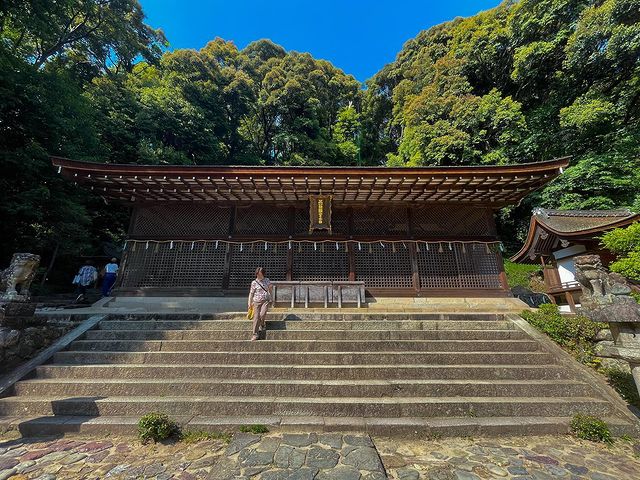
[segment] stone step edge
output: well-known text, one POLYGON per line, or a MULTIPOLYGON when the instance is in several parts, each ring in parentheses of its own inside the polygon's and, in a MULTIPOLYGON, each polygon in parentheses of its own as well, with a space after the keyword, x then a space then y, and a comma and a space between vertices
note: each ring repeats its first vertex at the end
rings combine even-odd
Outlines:
POLYGON ((550 355, 543 351, 465 351, 461 352, 455 351, 438 350, 428 351, 388 351, 384 350, 378 351, 273 351, 234 351, 230 350, 210 351, 195 350, 189 351, 131 351, 127 350, 123 351, 103 350, 64 350, 55 355, 66 355, 71 354, 76 355, 105 354, 109 355, 116 354, 142 354, 151 356, 164 355, 173 355, 178 354, 182 355, 193 354, 239 355, 243 356, 258 355, 271 356, 287 354, 294 354, 306 356, 319 355, 319 356, 330 355, 356 355, 360 356, 373 355, 404 355, 408 356, 423 355, 458 355, 462 356, 479 355, 497 355, 502 354, 506 355, 523 356, 530 355, 532 356, 543 357, 550 355))
MULTIPOLYGON (((442 365, 426 364, 422 365, 418 364, 367 364, 341 365, 323 364, 319 365, 279 364, 230 364, 226 363, 224 364, 198 364, 198 367, 213 368, 275 368, 298 369, 368 369, 382 368, 425 369, 469 368, 478 369, 522 369, 543 370, 551 368, 560 369, 563 367, 557 364, 539 364, 531 365, 525 364, 521 365, 515 364, 450 364, 442 365)), ((176 364, 172 363, 166 364, 159 363, 155 364, 125 363, 89 364, 72 364, 55 363, 42 365, 37 368, 74 368, 89 369, 98 367, 107 368, 193 368, 193 364, 176 364)))
MULTIPOLYGON (((241 425, 266 425, 271 432, 316 432, 368 433, 375 436, 415 438, 488 436, 568 434, 571 417, 442 417, 420 418, 412 417, 392 418, 338 417, 262 416, 227 416, 217 417, 195 416, 171 416, 185 430, 202 430, 218 432, 237 432, 241 425)), ((136 435, 139 416, 90 417, 78 416, 40 416, 36 417, 0 417, 0 430, 19 430, 23 436, 65 434, 103 434, 136 435)), ((628 435, 637 435, 634 425, 616 417, 603 417, 615 436, 628 435)))
MULTIPOLYGON (((374 379, 354 380, 347 379, 343 380, 325 380, 269 379, 268 383, 276 385, 338 385, 357 386, 412 385, 437 385, 444 384, 469 385, 590 385, 584 381, 569 379, 502 380, 448 379, 400 379, 378 380, 374 379)), ((206 378, 151 378, 147 379, 141 378, 132 379, 112 377, 108 379, 66 378, 37 378, 18 381, 17 384, 88 384, 169 384, 173 386, 180 384, 186 385, 193 384, 235 384, 239 385, 256 383, 256 379, 234 379, 210 377, 206 378)))
POLYGON ((532 403, 554 404, 588 402, 602 404, 610 404, 607 400, 595 397, 452 397, 324 397, 320 398, 314 397, 246 396, 205 396, 201 395, 196 397, 180 396, 145 396, 141 397, 125 396, 112 396, 99 398, 87 397, 34 396, 24 397, 17 396, 0 398, 0 403, 7 404, 35 404, 40 402, 73 403, 83 403, 89 401, 97 404, 102 403, 118 403, 122 404, 141 403, 193 402, 194 397, 201 403, 207 402, 218 403, 249 403, 253 404, 262 403, 267 404, 275 402, 284 403, 317 403, 321 400, 326 404, 406 404, 431 404, 482 403, 486 404, 515 403, 525 404, 532 403))
MULTIPOLYGON (((527 344, 531 343, 536 344, 538 343, 532 339, 525 338, 521 339, 398 339, 364 340, 350 339, 346 340, 336 339, 269 339, 261 340, 260 343, 270 343, 289 344, 294 343, 309 344, 322 343, 355 344, 385 343, 394 342, 407 344, 412 343, 456 343, 460 344, 475 343, 492 343, 507 344, 518 343, 527 344)), ((147 340, 133 339, 80 339, 73 342, 73 344, 126 342, 127 343, 152 344, 161 343, 220 343, 243 344, 249 343, 249 339, 151 339, 147 340)))

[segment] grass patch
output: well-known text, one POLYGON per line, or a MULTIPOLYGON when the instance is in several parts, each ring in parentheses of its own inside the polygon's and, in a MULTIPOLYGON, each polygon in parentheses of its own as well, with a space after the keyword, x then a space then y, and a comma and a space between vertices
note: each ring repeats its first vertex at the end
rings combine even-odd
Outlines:
POLYGON ((259 424, 255 424, 253 425, 244 425, 240 426, 240 431, 244 433, 262 434, 270 432, 269 431, 269 429, 264 425, 259 424))
POLYGON ((229 443, 231 440, 231 434, 223 432, 211 432, 200 430, 188 430, 181 433, 180 440, 185 443, 190 444, 198 443, 203 441, 220 440, 224 441, 225 443, 229 443))
POLYGON ((505 259, 504 263, 504 267, 508 282, 509 287, 512 288, 519 286, 523 287, 527 289, 531 289, 531 277, 542 269, 539 265, 533 265, 514 263, 505 259))
POLYGON ((164 413, 156 412, 152 412, 143 416, 138 423, 138 436, 142 443, 146 443, 150 441, 159 442, 180 434, 180 427, 164 413))
POLYGON ((619 393, 622 398, 630 404, 640 408, 640 396, 636 387, 633 377, 631 373, 619 367, 603 367, 598 370, 606 376, 609 384, 619 393))
POLYGON ((575 414, 570 424, 571 434, 578 438, 595 442, 601 442, 609 444, 613 444, 613 439, 609 427, 604 421, 594 416, 581 414, 575 414))

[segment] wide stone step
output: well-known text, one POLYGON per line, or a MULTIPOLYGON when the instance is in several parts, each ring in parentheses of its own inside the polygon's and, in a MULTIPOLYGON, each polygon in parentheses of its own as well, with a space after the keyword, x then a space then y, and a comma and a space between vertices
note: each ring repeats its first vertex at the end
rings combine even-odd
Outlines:
POLYGON ((205 352, 198 351, 184 352, 136 352, 64 351, 54 354, 54 362, 70 364, 112 364, 116 363, 200 365, 213 363, 291 365, 369 365, 377 363, 397 365, 403 364, 408 365, 422 364, 427 365, 439 365, 456 364, 463 365, 492 364, 510 364, 514 365, 551 363, 552 357, 544 352, 383 352, 239 352, 235 351, 205 352))
POLYGON ((538 350, 538 344, 533 340, 427 340, 423 341, 405 340, 370 341, 366 340, 270 340, 254 342, 246 340, 201 341, 187 340, 117 340, 81 340, 71 343, 69 350, 76 351, 161 352, 215 352, 222 351, 249 352, 384 352, 392 351, 411 352, 478 352, 482 351, 493 352, 532 352, 538 350))
MULTIPOLYGON (((420 320, 443 321, 489 321, 504 320, 504 314, 488 313, 458 313, 414 312, 378 312, 363 310, 356 312, 342 312, 329 310, 308 312, 304 311, 292 313, 288 309, 281 311, 270 310, 267 315, 267 321, 357 321, 420 320)), ((236 320, 246 320, 246 311, 238 311, 236 312, 206 313, 202 314, 160 313, 151 313, 111 314, 108 321, 164 321, 168 320, 185 321, 236 320)))
POLYGON ((196 369, 192 366, 161 364, 67 365, 43 365, 36 369, 37 378, 56 379, 100 379, 123 378, 131 379, 198 378, 252 379, 258 381, 268 381, 281 379, 302 380, 383 380, 401 379, 464 380, 549 380, 570 378, 571 372, 559 365, 541 363, 532 365, 488 365, 484 364, 456 365, 387 365, 376 362, 369 365, 282 365, 265 364, 241 365, 227 363, 215 364, 199 364, 196 369))
POLYGON ((330 397, 320 398, 257 396, 249 397, 238 396, 228 397, 129 397, 48 397, 12 397, 0 399, 0 416, 55 415, 96 416, 143 415, 152 411, 160 411, 172 415, 281 415, 355 417, 410 417, 479 416, 483 417, 500 416, 571 416, 577 413, 587 413, 598 416, 616 415, 613 408, 607 401, 585 397, 554 397, 550 398, 528 397, 387 397, 373 398, 351 397, 330 397))
MULTIPOLYGON (((430 439, 434 437, 458 436, 467 437, 490 436, 549 435, 564 435, 568 433, 571 417, 547 417, 537 416, 515 417, 436 417, 426 418, 406 417, 402 418, 325 417, 271 416, 264 415, 253 416, 224 415, 226 416, 173 416, 187 430, 220 432, 224 431, 237 432, 241 425, 262 424, 267 425, 272 432, 365 432, 371 435, 392 436, 401 436, 405 438, 430 439)), ((0 417, 0 428, 17 429, 25 436, 58 435, 68 433, 92 435, 109 433, 123 435, 136 435, 139 416, 119 416, 89 417, 59 415, 30 418, 0 417)), ((616 417, 603 417, 615 435, 635 435, 636 431, 633 425, 616 417)))
MULTIPOLYGON (((266 337, 270 340, 366 340, 370 341, 391 340, 519 340, 528 338, 526 334, 519 330, 353 330, 269 330, 266 337)), ((250 331, 236 330, 183 330, 91 330, 86 333, 83 338, 89 340, 246 340, 250 331)))
MULTIPOLYGON (((372 320, 350 321, 301 321, 297 320, 283 321, 267 321, 267 330, 480 330, 491 329, 506 330, 515 328, 511 321, 497 321, 453 320, 449 321, 429 320, 403 320, 399 321, 391 320, 376 321, 372 320)), ((181 329, 196 330, 242 330, 247 332, 251 331, 251 322, 247 320, 160 320, 156 321, 146 320, 124 321, 108 320, 100 323, 99 328, 105 330, 177 330, 181 329)))
POLYGON ((507 380, 313 380, 269 380, 212 378, 204 379, 127 379, 123 378, 105 379, 70 379, 28 380, 19 382, 15 387, 15 394, 24 397, 53 396, 64 396, 81 397, 128 396, 132 397, 174 395, 178 392, 185 396, 253 396, 304 397, 461 397, 467 396, 476 397, 589 397, 595 393, 587 383, 567 380, 531 380, 527 381, 507 380))

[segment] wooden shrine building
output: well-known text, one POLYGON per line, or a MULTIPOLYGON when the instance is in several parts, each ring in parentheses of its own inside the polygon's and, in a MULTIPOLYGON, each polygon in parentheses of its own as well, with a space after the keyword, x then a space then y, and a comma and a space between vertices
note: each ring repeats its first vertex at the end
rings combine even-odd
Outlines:
POLYGON ((622 228, 640 220, 640 215, 627 209, 617 210, 553 210, 538 208, 533 211, 526 241, 518 253, 511 257, 511 261, 519 263, 540 263, 542 267, 546 292, 554 303, 560 304, 562 310, 575 311, 582 290, 579 283, 575 280, 575 267, 574 258, 579 255, 598 254, 606 267, 616 258, 610 251, 601 247, 599 237, 604 233, 615 228, 622 228))
POLYGON ((54 157, 51 161, 61 175, 102 195, 106 199, 132 206, 132 215, 116 293, 120 294, 207 295, 218 293, 246 293, 256 266, 264 265, 271 280, 320 281, 363 281, 369 295, 418 296, 509 296, 494 220, 495 210, 517 202, 561 173, 568 159, 507 166, 446 167, 410 168, 354 167, 149 166, 87 163, 54 157))

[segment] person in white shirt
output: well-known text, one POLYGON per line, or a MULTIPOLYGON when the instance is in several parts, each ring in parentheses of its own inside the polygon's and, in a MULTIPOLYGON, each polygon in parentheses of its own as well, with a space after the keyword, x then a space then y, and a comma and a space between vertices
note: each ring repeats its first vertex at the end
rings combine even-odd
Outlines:
POLYGON ((102 296, 105 297, 110 296, 110 292, 117 278, 118 266, 116 258, 112 258, 110 262, 104 268, 104 277, 102 283, 102 296))

